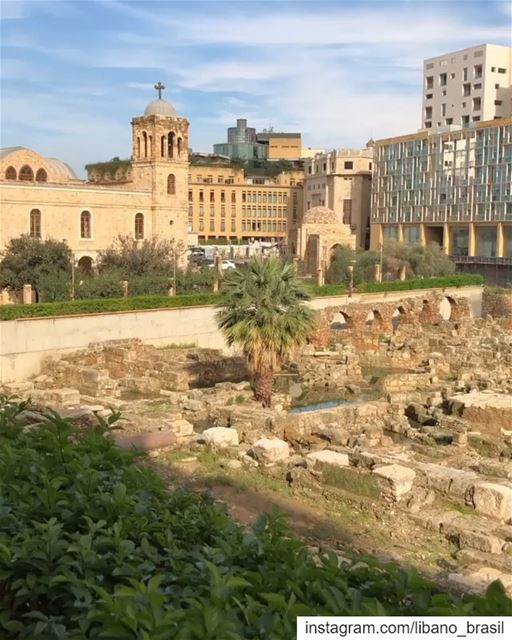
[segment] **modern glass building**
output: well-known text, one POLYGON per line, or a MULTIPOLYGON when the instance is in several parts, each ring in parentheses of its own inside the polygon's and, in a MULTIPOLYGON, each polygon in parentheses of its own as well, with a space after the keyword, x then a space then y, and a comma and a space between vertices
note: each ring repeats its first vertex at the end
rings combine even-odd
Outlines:
POLYGON ((423 130, 415 134, 380 140, 375 143, 372 186, 371 247, 377 249, 385 239, 394 238, 400 241, 425 244, 436 241, 458 263, 484 263, 512 264, 512 117, 476 123, 470 128, 450 127, 440 130, 423 130))

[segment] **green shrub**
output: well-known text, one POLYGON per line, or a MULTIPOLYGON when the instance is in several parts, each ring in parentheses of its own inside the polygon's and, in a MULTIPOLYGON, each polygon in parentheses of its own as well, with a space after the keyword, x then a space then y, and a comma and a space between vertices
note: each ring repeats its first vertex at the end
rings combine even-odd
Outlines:
POLYGON ((41 302, 52 302, 66 300, 70 300, 71 295, 72 281, 70 274, 59 271, 40 275, 38 284, 38 288, 41 302))
POLYGON ((164 482, 148 467, 134 464, 134 454, 119 449, 105 436, 117 418, 87 430, 78 430, 54 413, 46 413, 46 423, 26 430, 21 412, 27 405, 17 405, 0 398, 0 484, 2 499, 0 513, 0 636, 14 640, 109 639, 241 640, 263 638, 286 639, 294 637, 297 615, 511 615, 512 605, 499 582, 490 586, 486 597, 467 596, 462 599, 445 592, 413 571, 365 558, 366 565, 356 570, 347 569, 334 554, 326 554, 318 566, 301 541, 288 537, 283 517, 276 513, 261 516, 250 530, 236 524, 210 496, 184 491, 167 492, 164 482))
POLYGON ((77 281, 75 285, 75 298, 79 300, 109 298, 117 298, 123 295, 122 284, 121 286, 122 277, 120 273, 116 272, 111 272, 95 276, 85 277, 77 281))
POLYGON ((476 274, 456 274, 458 275, 428 278, 419 278, 389 281, 380 283, 375 282, 363 283, 356 286, 359 293, 387 291, 397 291, 419 289, 457 287, 483 285, 484 280, 483 276, 476 274))
POLYGON ((88 299, 63 302, 47 303, 28 305, 6 305, 0 307, 0 320, 11 320, 32 317, 43 317, 67 315, 77 315, 93 313, 109 313, 127 311, 166 308, 209 305, 218 302, 220 294, 216 293, 198 293, 171 297, 167 296, 147 296, 104 299, 88 299))
POLYGON ((172 278, 166 275, 146 275, 142 276, 133 276, 128 279, 128 292, 129 296, 165 295, 167 295, 172 283, 172 278))

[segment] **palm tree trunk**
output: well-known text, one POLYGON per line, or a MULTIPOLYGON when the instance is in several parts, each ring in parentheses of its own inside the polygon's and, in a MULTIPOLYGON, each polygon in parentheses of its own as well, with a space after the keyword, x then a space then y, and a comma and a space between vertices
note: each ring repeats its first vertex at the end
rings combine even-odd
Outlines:
POLYGON ((271 368, 265 368, 255 373, 253 386, 254 390, 254 396, 255 400, 260 401, 263 407, 267 408, 271 406, 271 401, 273 381, 273 372, 271 368))

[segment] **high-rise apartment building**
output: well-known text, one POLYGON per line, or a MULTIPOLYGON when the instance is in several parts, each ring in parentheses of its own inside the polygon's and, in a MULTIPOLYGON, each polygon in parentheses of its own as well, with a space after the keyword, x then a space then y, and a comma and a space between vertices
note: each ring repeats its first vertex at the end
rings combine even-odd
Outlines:
POLYGON ((424 63, 422 128, 430 128, 449 127, 453 125, 467 127, 473 123, 506 117, 512 115, 512 48, 507 46, 485 44, 427 59, 424 63))
POLYGON ((346 149, 340 149, 318 154, 314 158, 304 160, 304 185, 303 189, 304 199, 303 208, 304 214, 311 208, 319 206, 327 207, 335 212, 339 222, 350 226, 356 237, 357 246, 364 248, 369 246, 372 166, 373 160, 373 150, 370 142, 368 147, 362 150, 346 149))
POLYGON ((512 117, 475 123, 473 127, 441 132, 426 129, 414 134, 375 141, 371 225, 371 246, 376 250, 386 238, 425 245, 435 241, 458 263, 481 265, 492 264, 497 274, 499 264, 508 268, 512 264, 512 117))

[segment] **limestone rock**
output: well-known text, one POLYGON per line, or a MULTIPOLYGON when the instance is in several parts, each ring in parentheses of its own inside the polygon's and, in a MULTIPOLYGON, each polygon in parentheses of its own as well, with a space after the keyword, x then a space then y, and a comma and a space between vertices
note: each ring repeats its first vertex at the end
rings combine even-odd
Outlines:
POLYGON ((307 460, 310 461, 315 465, 318 463, 338 467, 344 467, 349 466, 349 458, 347 454, 341 453, 327 449, 320 451, 315 451, 307 455, 307 460))
POLYGON ((474 507, 476 511, 495 519, 503 521, 506 523, 512 523, 512 485, 499 484, 497 483, 485 482, 473 485, 468 491, 467 498, 474 507))
POLYGON ((286 441, 275 438, 263 438, 254 443, 252 448, 253 454, 256 459, 264 463, 273 463, 288 459, 290 454, 289 451, 289 446, 286 441))
POLYGON ((192 423, 185 419, 178 419, 174 420, 165 420, 165 426, 172 431, 179 437, 184 437, 192 435, 194 428, 192 423))
POLYGON ((398 500, 412 489, 416 473, 410 468, 395 464, 391 464, 374 468, 372 473, 387 480, 391 487, 394 498, 398 500))
POLYGON ((235 429, 224 427, 214 427, 207 429, 203 432, 202 436, 207 445, 217 448, 224 448, 232 446, 238 446, 239 442, 238 433, 235 429))

